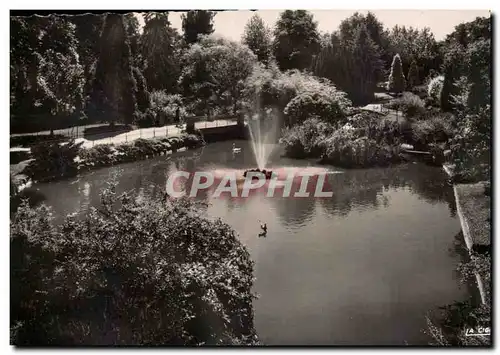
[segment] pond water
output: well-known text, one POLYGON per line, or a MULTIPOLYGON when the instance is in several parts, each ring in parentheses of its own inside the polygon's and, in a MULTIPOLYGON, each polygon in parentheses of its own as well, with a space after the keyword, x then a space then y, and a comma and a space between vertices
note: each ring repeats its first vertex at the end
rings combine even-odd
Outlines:
MULTIPOLYGON (((427 312, 440 306, 467 297, 467 290, 459 287, 458 276, 455 270, 460 258, 455 249, 460 225, 455 213, 453 190, 446 182, 447 176, 441 169, 417 164, 411 164, 385 169, 349 170, 319 167, 312 162, 281 158, 278 150, 271 158, 270 167, 313 167, 328 171, 327 180, 333 192, 332 198, 270 198, 257 193, 248 198, 211 198, 209 192, 199 196, 210 203, 206 213, 212 217, 220 217, 237 231, 242 241, 248 248, 255 263, 254 291, 260 295, 254 304, 256 329, 263 343, 269 345, 424 345, 430 340, 421 330, 426 327, 425 317, 427 312), (260 221, 265 222, 268 228, 267 238, 259 238, 260 221)), ((58 217, 74 211, 80 207, 99 204, 99 190, 104 187, 109 176, 119 172, 119 190, 153 191, 164 189, 168 173, 180 169, 198 171, 255 168, 255 160, 248 142, 238 141, 237 146, 243 148, 240 154, 232 154, 232 141, 210 144, 202 149, 94 171, 74 179, 35 186, 58 217)))

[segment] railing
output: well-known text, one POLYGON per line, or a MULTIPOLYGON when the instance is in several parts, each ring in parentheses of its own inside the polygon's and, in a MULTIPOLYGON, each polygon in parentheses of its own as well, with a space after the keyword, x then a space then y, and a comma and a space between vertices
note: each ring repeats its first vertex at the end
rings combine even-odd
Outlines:
MULTIPOLYGON (((68 139, 58 139, 60 138, 50 139, 50 138, 41 140, 40 143, 60 143, 74 138, 77 142, 80 140, 84 142, 84 147, 91 147, 101 144, 117 144, 130 142, 140 138, 148 139, 172 136, 178 135, 184 132, 186 127, 185 123, 178 125, 171 124, 159 127, 142 128, 130 131, 106 132, 91 134, 85 133, 85 129, 102 126, 107 126, 107 124, 77 126, 70 128, 53 131, 54 135, 63 135, 68 139)), ((237 116, 217 116, 212 119, 207 120, 207 116, 191 117, 190 119, 195 119, 195 129, 201 129, 231 126, 237 124, 237 116)), ((51 131, 45 131, 41 132, 36 132, 29 134, 14 134, 10 137, 29 136, 50 136, 51 131)))

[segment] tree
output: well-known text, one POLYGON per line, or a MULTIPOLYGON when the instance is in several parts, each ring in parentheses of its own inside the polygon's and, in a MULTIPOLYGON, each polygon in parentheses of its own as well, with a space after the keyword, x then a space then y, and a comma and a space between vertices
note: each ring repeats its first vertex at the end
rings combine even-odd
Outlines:
POLYGON ((50 16, 43 18, 36 18, 27 21, 15 18, 12 23, 14 40, 19 40, 19 44, 14 44, 11 53, 15 56, 12 61, 11 88, 14 97, 12 101, 14 115, 30 113, 51 116, 52 119, 46 121, 46 127, 52 130, 57 123, 82 109, 84 76, 77 52, 77 40, 75 36, 75 26, 63 17, 55 16, 50 16), (27 95, 26 99, 20 96, 27 95))
POLYGON ((411 63, 410 68, 408 72, 408 87, 411 89, 418 85, 419 81, 418 68, 417 64, 415 60, 414 59, 411 63))
POLYGON ((387 90, 393 92, 397 93, 401 93, 405 89, 406 85, 406 80, 404 76, 400 55, 396 54, 393 59, 391 67, 391 71, 388 82, 387 86, 387 90))
POLYGON ((327 78, 333 82, 340 89, 346 92, 354 104, 365 104, 371 101, 373 97, 381 70, 383 66, 378 48, 369 35, 365 25, 361 24, 357 30, 356 36, 352 39, 344 39, 340 33, 333 33, 331 36, 331 41, 329 45, 323 48, 315 60, 313 66, 313 73, 318 76, 327 78))
POLYGON ((183 58, 185 65, 179 80, 179 84, 183 91, 184 97, 193 104, 193 112, 204 113, 215 109, 220 112, 237 113, 239 109, 238 105, 242 95, 246 78, 251 74, 257 59, 255 55, 247 47, 235 42, 212 36, 205 36, 200 39, 199 43, 193 44, 186 52, 183 58))
POLYGON ((213 23, 213 19, 217 13, 213 11, 199 10, 191 10, 181 16, 182 20, 182 27, 184 34, 184 39, 187 44, 191 44, 197 42, 201 35, 208 35, 214 33, 213 23))
POLYGON ((77 215, 69 215, 61 225, 55 225, 49 208, 43 205, 33 209, 25 202, 18 209, 11 222, 11 331, 14 344, 19 346, 104 345, 257 345, 257 339, 254 328, 252 303, 253 263, 247 250, 230 227, 219 220, 209 220, 204 218, 196 205, 186 200, 170 200, 157 196, 146 196, 138 200, 137 194, 117 195, 116 184, 112 184, 101 193, 101 203, 77 215))
POLYGON ((92 91, 88 106, 89 116, 95 119, 109 122, 113 125, 115 122, 132 123, 136 105, 136 100, 135 95, 136 89, 135 82, 133 78, 131 54, 125 27, 123 16, 116 14, 107 14, 100 40, 100 50, 97 62, 95 77, 92 86, 92 91))
POLYGON ((272 40, 271 36, 272 36, 271 30, 267 27, 262 19, 258 14, 254 14, 250 19, 246 25, 242 38, 242 42, 248 46, 257 57, 259 61, 265 64, 268 63, 269 57, 271 54, 272 40))
POLYGON ((274 38, 273 49, 276 60, 281 70, 297 69, 301 70, 309 68, 312 62, 314 56, 319 51, 320 45, 320 39, 317 27, 317 22, 314 21, 312 14, 304 10, 287 10, 281 13, 274 30, 274 38))
POLYGON ((140 51, 139 45, 141 36, 139 31, 140 25, 139 27, 139 22, 136 16, 132 13, 124 14, 124 20, 130 48, 132 61, 133 66, 138 66, 141 64, 140 51))
POLYGON ((146 81, 140 70, 135 66, 132 71, 133 71, 133 77, 136 84, 136 94, 135 92, 137 103, 137 107, 139 111, 144 112, 150 107, 150 93, 149 93, 146 81))
MULTIPOLYGON (((343 42, 351 42, 355 40, 360 27, 360 26, 364 25, 370 38, 377 47, 379 52, 380 57, 384 63, 389 62, 392 58, 388 52, 389 44, 388 36, 384 29, 383 25, 371 11, 364 15, 357 12, 350 17, 342 21, 339 27, 339 36, 342 38, 343 42)), ((382 70, 378 75, 378 79, 383 80, 382 70)))
POLYGON ((145 24, 141 44, 141 52, 145 63, 143 72, 149 88, 153 90, 166 90, 170 92, 176 92, 177 89, 176 84, 179 74, 179 55, 175 47, 176 30, 171 27, 168 18, 168 12, 160 13, 150 12, 144 15, 145 24))
POLYGON ((439 70, 443 59, 439 46, 429 28, 424 28, 419 30, 412 27, 398 26, 396 24, 388 34, 389 45, 387 51, 391 59, 395 54, 399 54, 402 60, 403 72, 408 72, 410 66, 412 61, 416 61, 418 67, 422 69, 419 72, 419 81, 422 82, 428 75, 431 70, 439 70))

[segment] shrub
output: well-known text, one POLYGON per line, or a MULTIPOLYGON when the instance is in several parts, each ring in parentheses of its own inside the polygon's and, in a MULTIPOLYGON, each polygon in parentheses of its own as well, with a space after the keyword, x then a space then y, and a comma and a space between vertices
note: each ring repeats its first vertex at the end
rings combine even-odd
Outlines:
POLYGON ((153 109, 148 109, 144 112, 136 111, 134 114, 134 123, 140 128, 148 128, 153 127, 158 125, 158 121, 157 114, 153 109))
POLYGON ((317 118, 312 118, 307 120, 301 125, 293 126, 284 130, 281 141, 284 145, 287 156, 296 158, 300 158, 309 156, 314 157, 320 157, 324 150, 320 143, 335 130, 330 123, 323 122, 317 118))
POLYGON ((113 145, 107 144, 101 144, 91 147, 93 148, 82 149, 79 155, 80 159, 80 167, 88 167, 86 168, 95 167, 99 167, 112 165, 116 160, 115 155, 115 150, 113 145))
POLYGON ((453 135, 454 131, 449 116, 445 115, 435 116, 425 120, 418 121, 412 124, 413 136, 413 142, 416 148, 419 149, 425 150, 429 148, 429 144, 436 143, 447 142, 453 135))
POLYGON ((302 96, 286 111, 302 120, 307 119, 305 111, 302 107, 305 106, 318 111, 322 114, 336 112, 343 116, 351 107, 353 103, 348 99, 346 93, 337 89, 331 82, 326 79, 320 79, 309 74, 294 70, 285 73, 281 73, 272 65, 268 70, 261 66, 257 66, 252 74, 247 80, 245 84, 245 106, 248 111, 253 112, 256 108, 260 109, 275 108, 283 112, 291 101, 298 96, 302 96))
POLYGON ((63 142, 68 140, 68 137, 60 134, 49 135, 47 134, 43 134, 39 135, 34 135, 12 136, 10 138, 10 147, 29 147, 37 144, 49 142, 52 143, 59 142, 57 143, 63 142))
POLYGON ((305 93, 299 94, 292 99, 287 105, 284 110, 284 113, 287 117, 289 124, 303 123, 308 118, 313 117, 317 117, 327 122, 333 122, 341 120, 345 115, 339 103, 334 97, 318 92, 311 93, 310 91, 305 93))
POLYGON ((371 113, 361 113, 350 118, 349 123, 337 129, 332 125, 315 118, 306 120, 302 125, 297 125, 284 130, 281 141, 284 145, 286 155, 295 158, 313 157, 317 158, 321 157, 323 161, 347 168, 379 166, 386 166, 400 161, 399 156, 399 145, 409 130, 405 123, 400 123, 387 120, 382 120, 371 113))
POLYGON ((400 162, 398 146, 393 146, 386 144, 382 144, 366 136, 361 137, 357 137, 355 133, 344 129, 338 130, 323 143, 326 148, 325 156, 323 161, 340 167, 351 168, 364 168, 376 166, 386 166, 400 162))
POLYGON ((402 111, 407 118, 411 118, 424 115, 426 113, 425 104, 423 100, 418 96, 414 94, 409 92, 404 92, 402 97, 396 100, 395 99, 397 108, 402 111))
POLYGON ((26 202, 20 206, 11 223, 11 328, 14 344, 35 346, 48 345, 185 345, 256 344, 252 304, 253 263, 247 250, 230 227, 219 220, 212 221, 203 217, 196 206, 186 200, 167 200, 147 195, 140 199, 130 194, 116 195, 116 184, 101 193, 101 205, 82 213, 68 216, 62 226, 54 225, 49 209, 45 206, 30 208, 26 202))
POLYGON ((428 85, 428 94, 429 98, 431 98, 435 104, 439 104, 439 103, 441 99, 441 94, 443 86, 444 80, 444 76, 440 75, 435 77, 431 79, 428 85))
POLYGON ((76 144, 73 139, 70 142, 61 144, 59 143, 46 143, 35 146, 31 148, 31 154, 33 159, 25 169, 24 172, 26 174, 34 180, 39 181, 43 181, 61 177, 74 176, 77 172, 78 168, 78 164, 76 160, 81 151, 81 146, 83 143, 76 144))

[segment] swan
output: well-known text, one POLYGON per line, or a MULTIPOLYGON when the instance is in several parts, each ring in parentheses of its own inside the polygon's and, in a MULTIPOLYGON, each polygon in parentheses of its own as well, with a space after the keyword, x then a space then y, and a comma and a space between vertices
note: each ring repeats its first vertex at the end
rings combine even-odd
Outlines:
POLYGON ((267 233, 267 224, 265 223, 261 223, 260 226, 264 233, 267 233))
POLYGON ((237 148, 235 143, 233 143, 232 150, 233 153, 236 154, 241 152, 241 148, 237 148))

